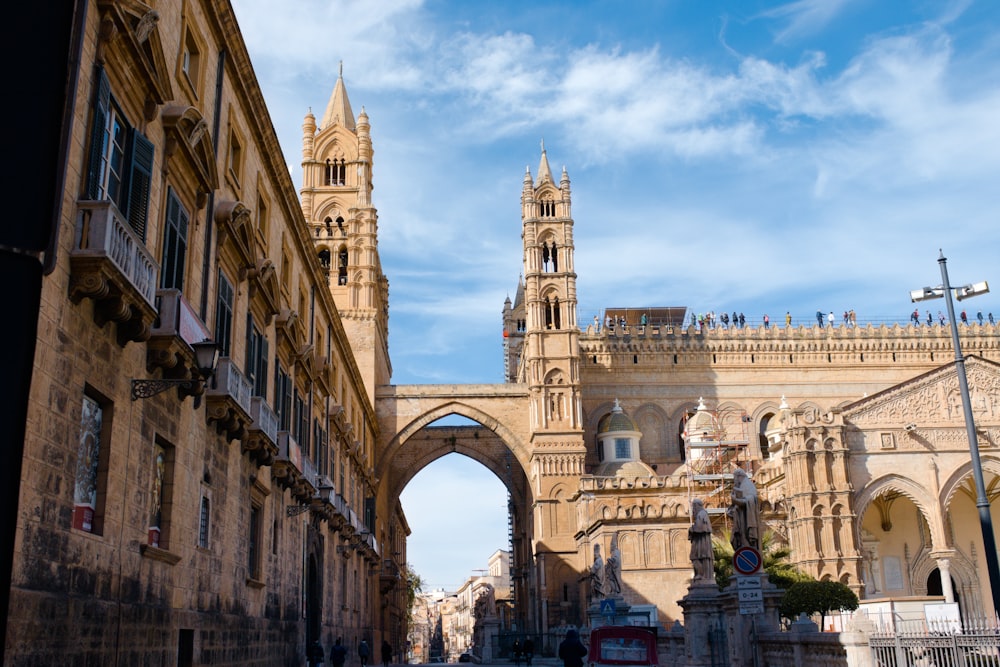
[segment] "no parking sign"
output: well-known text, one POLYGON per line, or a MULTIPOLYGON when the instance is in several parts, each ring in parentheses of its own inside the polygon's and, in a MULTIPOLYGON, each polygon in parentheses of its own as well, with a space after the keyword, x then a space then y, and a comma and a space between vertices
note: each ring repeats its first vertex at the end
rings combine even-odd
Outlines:
POLYGON ((733 557, 733 566, 737 573, 741 575, 753 575, 760 571, 762 564, 762 557, 759 551, 747 545, 736 550, 733 557))

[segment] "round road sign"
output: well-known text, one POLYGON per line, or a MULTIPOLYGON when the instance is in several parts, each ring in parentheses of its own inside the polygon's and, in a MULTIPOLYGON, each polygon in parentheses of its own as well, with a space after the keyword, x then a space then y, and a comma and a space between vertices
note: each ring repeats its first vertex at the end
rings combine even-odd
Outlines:
POLYGON ((762 564, 762 557, 759 551, 747 545, 736 550, 733 557, 733 562, 734 568, 740 575, 753 575, 760 571, 762 564))

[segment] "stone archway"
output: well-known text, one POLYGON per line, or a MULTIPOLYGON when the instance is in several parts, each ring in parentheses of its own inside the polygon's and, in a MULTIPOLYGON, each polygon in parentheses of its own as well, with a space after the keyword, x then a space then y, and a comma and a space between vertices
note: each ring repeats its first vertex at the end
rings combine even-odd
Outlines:
POLYGON ((376 448, 374 466, 379 512, 395 507, 404 488, 419 472, 438 459, 453 453, 464 455, 480 463, 494 474, 509 491, 512 524, 511 566, 515 603, 514 616, 522 627, 531 627, 534 623, 530 591, 534 583, 533 573, 535 529, 532 509, 537 499, 528 478, 532 457, 528 420, 528 393, 523 385, 400 385, 380 387, 376 393, 376 412, 379 422, 380 440, 376 448), (440 426, 434 424, 449 416, 459 416, 477 423, 469 426, 440 426))

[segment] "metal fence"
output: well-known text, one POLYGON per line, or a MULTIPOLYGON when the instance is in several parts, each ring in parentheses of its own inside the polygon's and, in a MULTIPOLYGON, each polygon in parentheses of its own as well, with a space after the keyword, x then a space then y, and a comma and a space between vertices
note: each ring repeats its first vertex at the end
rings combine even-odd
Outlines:
POLYGON ((915 629, 877 630, 868 636, 874 665, 878 667, 1000 667, 1000 630, 995 623, 970 623, 966 620, 960 628, 942 627, 939 631, 932 627, 915 629))

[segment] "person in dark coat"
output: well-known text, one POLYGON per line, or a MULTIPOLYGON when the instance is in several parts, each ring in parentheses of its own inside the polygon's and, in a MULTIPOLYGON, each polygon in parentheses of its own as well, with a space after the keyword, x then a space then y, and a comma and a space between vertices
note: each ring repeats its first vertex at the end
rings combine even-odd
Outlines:
POLYGON ((358 647, 358 654, 360 661, 361 667, 367 667, 368 661, 370 654, 370 650, 368 645, 366 641, 362 639, 358 647))
POLYGON ((392 646, 387 640, 383 640, 381 647, 381 651, 382 663, 384 667, 388 667, 391 661, 392 653, 392 646))
POLYGON ((342 645, 342 641, 339 636, 331 648, 330 653, 331 664, 335 667, 343 667, 346 661, 347 653, 347 649, 342 645))
POLYGON ((307 650, 307 656, 308 664, 312 667, 314 667, 322 665, 325 659, 324 649, 318 640, 314 640, 309 646, 307 650))
POLYGON ((574 628, 567 631, 565 639, 560 643, 558 651, 558 657, 562 660, 564 667, 582 667, 584 658, 588 652, 586 648, 580 640, 578 632, 574 628))

